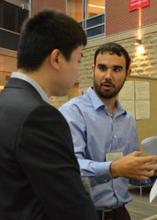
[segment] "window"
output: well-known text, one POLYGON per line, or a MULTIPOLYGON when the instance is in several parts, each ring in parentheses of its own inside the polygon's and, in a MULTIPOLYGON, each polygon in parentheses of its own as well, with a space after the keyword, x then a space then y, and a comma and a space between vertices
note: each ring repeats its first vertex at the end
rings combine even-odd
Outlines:
POLYGON ((78 21, 82 26, 85 30, 89 38, 92 37, 104 34, 105 16, 105 0, 98 0, 100 1, 92 0, 67 0, 67 14, 69 15, 78 21))
POLYGON ((87 0, 87 16, 88 18, 102 14, 104 14, 105 5, 105 1, 103 0, 96 1, 94 0, 87 0))
POLYGON ((17 48, 18 43, 19 39, 19 35, 22 23, 27 18, 29 14, 28 7, 28 1, 24 0, 16 0, 16 3, 15 5, 14 3, 15 1, 11 1, 0 0, 0 47, 16 50, 17 48), (25 2, 27 3, 27 7, 22 6, 24 5, 23 2, 25 2), (20 4, 17 5, 17 2, 18 3, 20 4))

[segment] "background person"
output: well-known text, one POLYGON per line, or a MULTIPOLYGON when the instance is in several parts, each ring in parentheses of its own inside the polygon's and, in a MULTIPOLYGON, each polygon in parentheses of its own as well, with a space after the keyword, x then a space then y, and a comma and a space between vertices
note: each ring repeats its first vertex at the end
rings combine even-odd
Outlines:
POLYGON ((128 189, 129 178, 146 179, 154 174, 154 170, 157 169, 157 165, 151 164, 151 162, 155 162, 157 158, 152 156, 147 157, 143 156, 141 152, 137 151, 139 148, 135 121, 131 115, 124 110, 117 99, 117 96, 124 84, 131 71, 130 66, 130 58, 126 50, 118 44, 114 43, 108 43, 99 47, 96 51, 94 57, 94 64, 92 68, 93 80, 93 87, 90 87, 83 96, 77 97, 64 104, 60 109, 70 125, 75 149, 75 153, 79 163, 82 175, 90 178, 92 189, 92 196, 100 219, 115 220, 129 220, 130 218, 125 206, 131 199, 128 189))

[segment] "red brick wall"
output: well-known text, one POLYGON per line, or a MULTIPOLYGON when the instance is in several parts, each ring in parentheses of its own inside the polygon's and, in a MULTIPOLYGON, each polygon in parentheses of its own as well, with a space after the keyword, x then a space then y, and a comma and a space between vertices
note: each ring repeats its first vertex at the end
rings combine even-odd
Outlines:
POLYGON ((16 61, 17 62, 16 56, 16 52, 14 51, 3 48, 0 48, 0 86, 5 85, 11 72, 16 71, 17 69, 16 61))
MULTIPOLYGON (((128 9, 128 0, 106 0, 106 33, 107 35, 114 34, 126 31, 132 29, 139 27, 138 26, 138 11, 129 12, 128 9)), ((150 25, 156 23, 157 23, 157 0, 150 0, 150 7, 144 8, 142 10, 142 26, 150 25)))
POLYGON ((65 0, 32 0, 32 14, 34 14, 45 8, 56 9, 60 10, 64 12, 65 12, 66 8, 65 0))

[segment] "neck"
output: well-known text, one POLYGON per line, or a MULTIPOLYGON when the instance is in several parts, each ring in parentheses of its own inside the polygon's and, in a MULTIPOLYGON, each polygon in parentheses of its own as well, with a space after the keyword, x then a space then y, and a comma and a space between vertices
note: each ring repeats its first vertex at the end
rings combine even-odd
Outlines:
POLYGON ((45 75, 42 70, 32 71, 27 72, 27 71, 22 69, 18 69, 18 71, 26 75, 33 80, 44 90, 48 97, 52 96, 51 95, 51 91, 50 88, 51 88, 47 82, 48 82, 45 76, 45 75))
POLYGON ((112 97, 114 98, 108 99, 101 98, 101 99, 103 102, 108 108, 108 110, 111 114, 114 113, 114 112, 116 108, 116 97, 112 97))

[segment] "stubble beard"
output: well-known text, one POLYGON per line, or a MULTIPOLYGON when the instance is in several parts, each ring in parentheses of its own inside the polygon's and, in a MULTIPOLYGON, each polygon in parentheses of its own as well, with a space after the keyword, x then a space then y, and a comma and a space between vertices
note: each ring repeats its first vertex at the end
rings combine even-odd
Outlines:
POLYGON ((112 80, 107 80, 99 84, 97 83, 95 79, 94 79, 93 83, 95 92, 96 92, 99 97, 105 99, 110 99, 117 96, 120 91, 122 88, 125 82, 125 78, 124 80, 120 85, 116 87, 111 81, 112 80), (110 85, 110 88, 112 88, 112 91, 105 91, 103 88, 103 84, 105 84, 106 83, 110 85))

